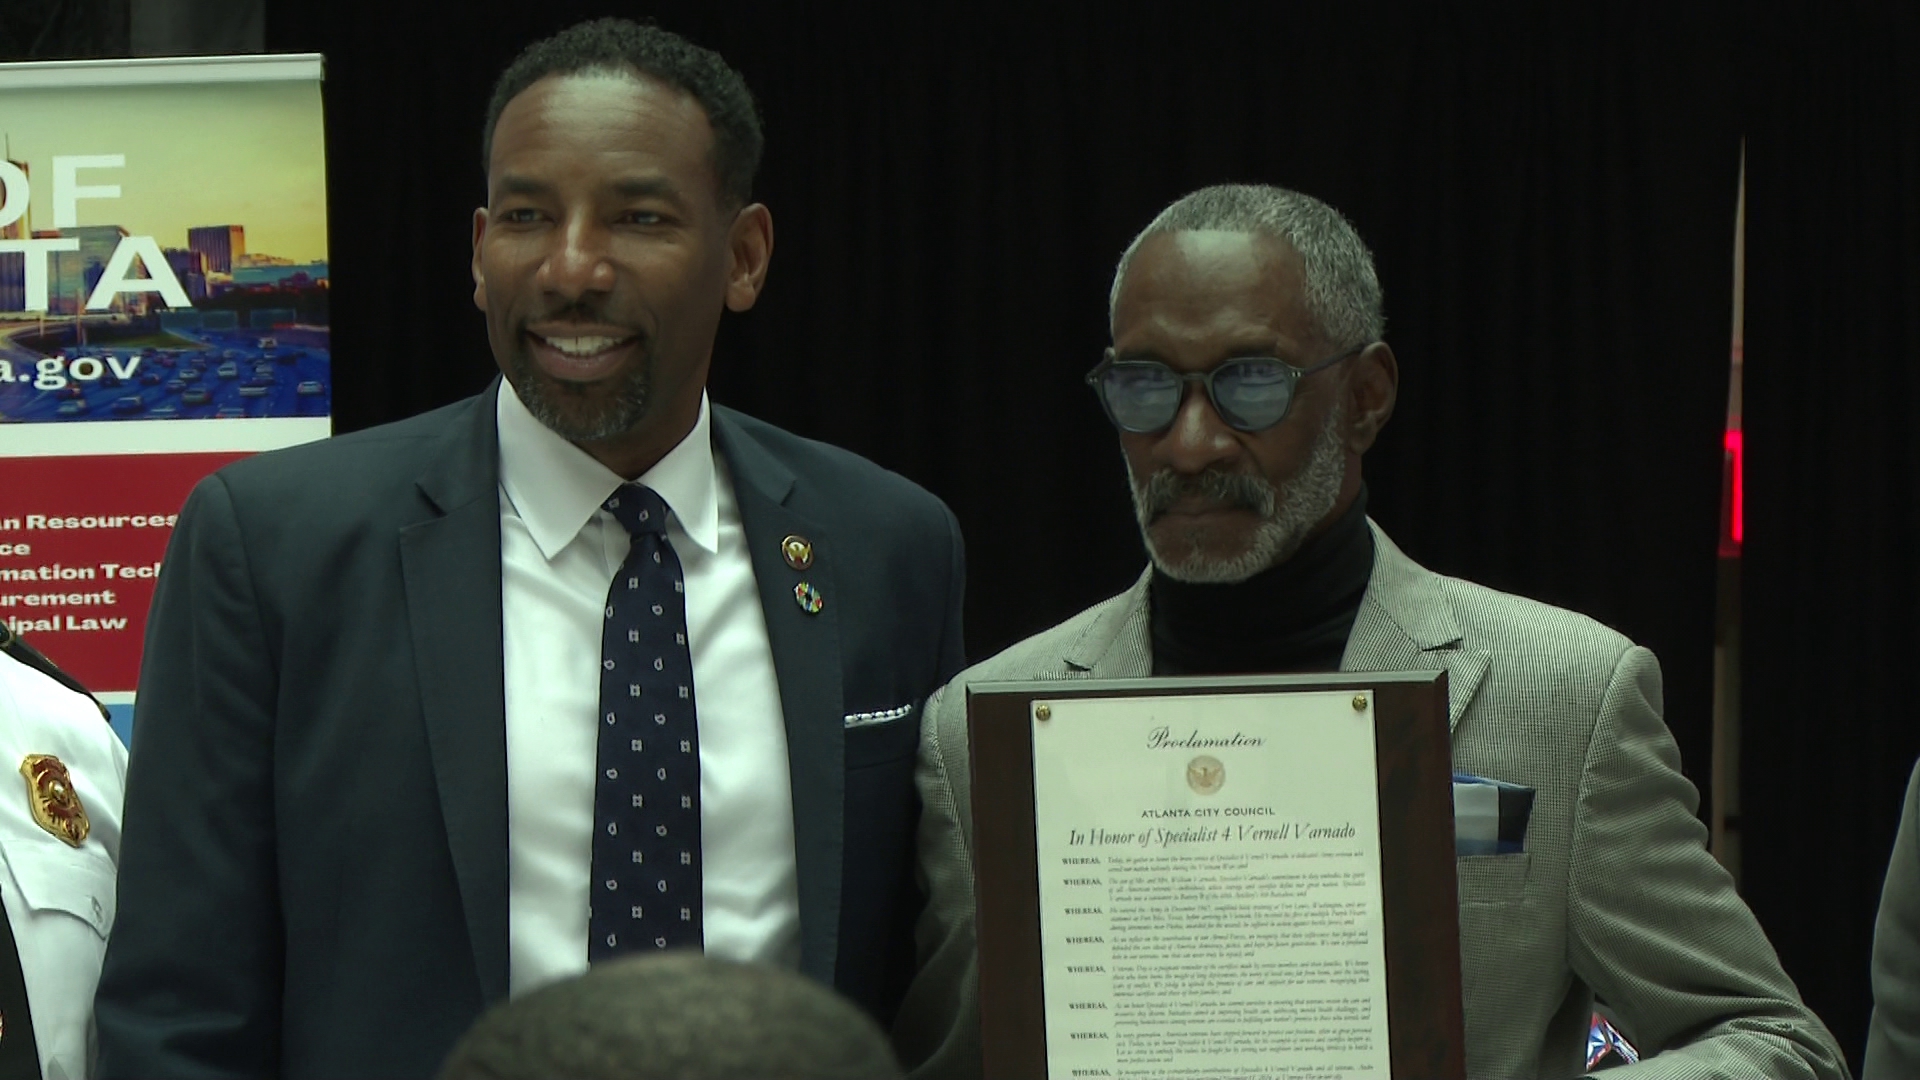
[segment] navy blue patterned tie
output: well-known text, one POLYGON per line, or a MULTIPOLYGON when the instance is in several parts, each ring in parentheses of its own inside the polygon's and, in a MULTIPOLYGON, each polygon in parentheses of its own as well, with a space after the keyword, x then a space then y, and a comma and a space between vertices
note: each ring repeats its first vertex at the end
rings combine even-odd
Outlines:
POLYGON ((605 610, 590 903, 588 960, 593 963, 631 951, 703 946, 698 741, 681 567, 666 535, 668 507, 654 491, 629 482, 603 504, 632 534, 632 548, 610 586, 605 610))

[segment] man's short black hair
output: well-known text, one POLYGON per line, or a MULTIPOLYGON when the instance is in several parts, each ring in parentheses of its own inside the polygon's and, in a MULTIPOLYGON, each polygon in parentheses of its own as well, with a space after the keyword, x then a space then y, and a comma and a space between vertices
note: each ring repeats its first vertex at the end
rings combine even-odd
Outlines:
POLYGON ((690 94, 703 109, 713 133, 712 162, 723 204, 737 207, 749 202, 764 143, 756 106, 742 76, 715 53, 661 28, 616 18, 602 18, 575 25, 527 47, 499 76, 490 101, 483 134, 482 170, 490 168, 492 138, 506 104, 537 81, 548 76, 591 72, 638 73, 690 94))
POLYGON ((727 962, 689 952, 640 955, 594 965, 584 975, 546 986, 489 1010, 458 1043, 443 1066, 438 1080, 799 1080, 898 1080, 902 1075, 884 1033, 873 1019, 830 989, 789 971, 727 962))

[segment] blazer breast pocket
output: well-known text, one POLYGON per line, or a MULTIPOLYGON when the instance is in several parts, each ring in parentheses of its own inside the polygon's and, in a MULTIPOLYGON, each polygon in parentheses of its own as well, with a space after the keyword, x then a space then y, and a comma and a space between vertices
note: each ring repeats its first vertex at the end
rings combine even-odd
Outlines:
POLYGON ((1455 859, 1459 903, 1464 907, 1504 906, 1519 903, 1526 898, 1531 872, 1532 854, 1527 852, 1508 854, 1463 856, 1455 859))
POLYGON ((883 709, 850 713, 844 716, 844 765, 850 771, 915 758, 919 741, 919 702, 883 709))

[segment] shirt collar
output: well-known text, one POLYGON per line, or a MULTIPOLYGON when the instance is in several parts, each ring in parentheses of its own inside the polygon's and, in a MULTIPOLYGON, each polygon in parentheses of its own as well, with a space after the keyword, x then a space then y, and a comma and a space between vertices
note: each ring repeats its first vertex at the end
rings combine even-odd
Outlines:
MULTIPOLYGON (((502 380, 496 407, 501 485, 545 559, 551 560, 575 538, 624 480, 597 460, 544 425, 530 413, 509 382, 502 380)), ((704 391, 694 429, 636 481, 659 493, 689 539, 708 552, 718 552, 718 499, 709 402, 704 391)))

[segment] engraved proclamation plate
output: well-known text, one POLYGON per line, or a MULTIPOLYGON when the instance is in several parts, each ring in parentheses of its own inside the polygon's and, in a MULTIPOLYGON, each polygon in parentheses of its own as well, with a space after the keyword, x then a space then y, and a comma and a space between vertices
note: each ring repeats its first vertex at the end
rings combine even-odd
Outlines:
POLYGON ((974 685, 969 692, 975 796, 983 1044, 988 1075, 998 1078, 1400 1077, 1445 1080, 1463 1075, 1463 1057, 1444 674, 1417 673, 974 685))

